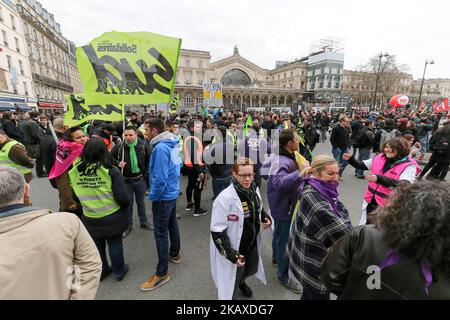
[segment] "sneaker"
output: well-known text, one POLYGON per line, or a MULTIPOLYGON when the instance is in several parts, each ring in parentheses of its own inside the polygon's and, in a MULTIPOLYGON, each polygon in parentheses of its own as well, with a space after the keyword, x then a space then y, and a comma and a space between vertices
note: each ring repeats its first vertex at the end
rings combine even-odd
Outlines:
POLYGON ((177 214, 176 215, 177 220, 181 219, 181 215, 177 214))
POLYGON ((188 203, 186 207, 186 211, 191 211, 194 207, 194 203, 188 203))
POLYGON ((132 227, 130 225, 123 234, 123 239, 124 239, 129 236, 132 231, 132 227))
POLYGON ((144 291, 150 291, 164 284, 170 280, 172 278, 171 277, 168 273, 164 276, 160 277, 156 275, 155 275, 150 278, 145 282, 141 285, 141 290, 144 291))
POLYGON ((129 267, 126 263, 124 266, 124 272, 121 276, 117 277, 116 276, 116 280, 120 282, 121 281, 122 281, 124 277, 125 277, 129 270, 129 267))
POLYGON ((292 292, 297 294, 301 294, 302 292, 302 288, 300 284, 294 281, 290 280, 288 282, 284 282, 280 281, 280 283, 286 287, 286 288, 292 292))
POLYGON ((100 281, 102 281, 112 274, 112 268, 110 267, 109 266, 106 270, 102 271, 100 281))
POLYGON ((196 217, 204 216, 204 215, 208 214, 208 210, 201 208, 197 209, 195 209, 193 216, 196 217))
POLYGON ((145 224, 141 224, 141 228, 149 231, 154 231, 154 229, 151 223, 147 222, 145 224))
POLYGON ((252 292, 251 288, 244 282, 243 283, 239 285, 239 288, 245 297, 251 297, 253 293, 252 292))
POLYGON ((169 255, 169 261, 175 264, 180 264, 182 261, 181 255, 179 255, 175 257, 170 257, 169 255))

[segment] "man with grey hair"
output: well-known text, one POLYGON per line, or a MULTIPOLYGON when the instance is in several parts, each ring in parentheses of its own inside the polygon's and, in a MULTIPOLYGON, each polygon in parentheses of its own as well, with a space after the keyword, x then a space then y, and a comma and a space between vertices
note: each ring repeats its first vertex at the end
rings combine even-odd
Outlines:
POLYGON ((7 299, 59 300, 94 299, 96 295, 102 269, 101 259, 94 243, 81 221, 75 215, 68 213, 52 213, 46 209, 24 206, 24 198, 29 192, 29 186, 25 181, 22 174, 14 168, 0 166, 0 300, 7 299))

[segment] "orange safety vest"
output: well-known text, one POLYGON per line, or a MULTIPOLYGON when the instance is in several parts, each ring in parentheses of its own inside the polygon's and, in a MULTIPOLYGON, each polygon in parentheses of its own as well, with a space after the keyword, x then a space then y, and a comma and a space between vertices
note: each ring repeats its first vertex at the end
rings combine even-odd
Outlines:
POLYGON ((113 146, 112 143, 113 145, 113 139, 111 135, 109 139, 108 138, 102 137, 98 135, 92 135, 92 137, 94 137, 102 139, 105 143, 107 147, 108 151, 111 151, 113 146))
POLYGON ((190 136, 186 138, 185 137, 183 146, 184 160, 184 164, 188 167, 189 167, 193 168, 194 166, 192 162, 191 155, 189 151, 189 149, 188 144, 191 143, 191 139, 194 139, 195 141, 198 145, 199 146, 196 153, 196 161, 195 163, 201 166, 204 166, 204 163, 202 161, 202 157, 204 149, 203 145, 200 139, 195 136, 190 136))

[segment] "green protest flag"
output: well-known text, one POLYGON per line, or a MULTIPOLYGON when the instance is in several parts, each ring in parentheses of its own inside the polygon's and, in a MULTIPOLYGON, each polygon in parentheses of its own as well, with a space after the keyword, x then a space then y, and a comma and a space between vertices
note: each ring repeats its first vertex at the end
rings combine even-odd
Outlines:
POLYGON ((67 111, 64 116, 64 124, 70 126, 76 126, 90 120, 117 121, 123 121, 124 117, 124 105, 114 105, 108 104, 103 106, 101 105, 86 105, 83 95, 67 95, 67 111))
POLYGON ((243 130, 244 136, 247 136, 248 134, 249 129, 253 126, 253 121, 251 115, 249 115, 246 122, 243 130))
POLYGON ((111 104, 147 104, 170 103, 173 94, 179 55, 181 44, 181 39, 169 37, 147 32, 136 32, 132 33, 118 32, 108 32, 93 40, 88 44, 77 49, 77 63, 84 90, 85 99, 87 103, 100 105, 111 104))
POLYGON ((169 105, 168 112, 171 113, 178 113, 179 109, 179 98, 180 100, 179 94, 177 94, 169 105))

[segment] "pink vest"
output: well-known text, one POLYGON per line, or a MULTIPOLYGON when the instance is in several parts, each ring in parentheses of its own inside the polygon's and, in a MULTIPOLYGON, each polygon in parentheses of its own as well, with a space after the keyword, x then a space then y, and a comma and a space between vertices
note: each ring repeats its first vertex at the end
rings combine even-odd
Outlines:
MULTIPOLYGON (((388 172, 383 173, 383 169, 387 159, 384 154, 380 153, 374 157, 372 161, 372 165, 371 174, 376 175, 382 175, 389 178, 399 180, 401 175, 406 168, 411 165, 416 166, 416 175, 418 175, 421 170, 417 162, 413 159, 409 157, 403 160, 398 161, 392 168, 387 171, 388 172)), ((374 195, 376 202, 379 206, 387 205, 389 196, 393 191, 393 189, 385 187, 379 184, 370 182, 364 196, 365 202, 370 203, 374 195)))

